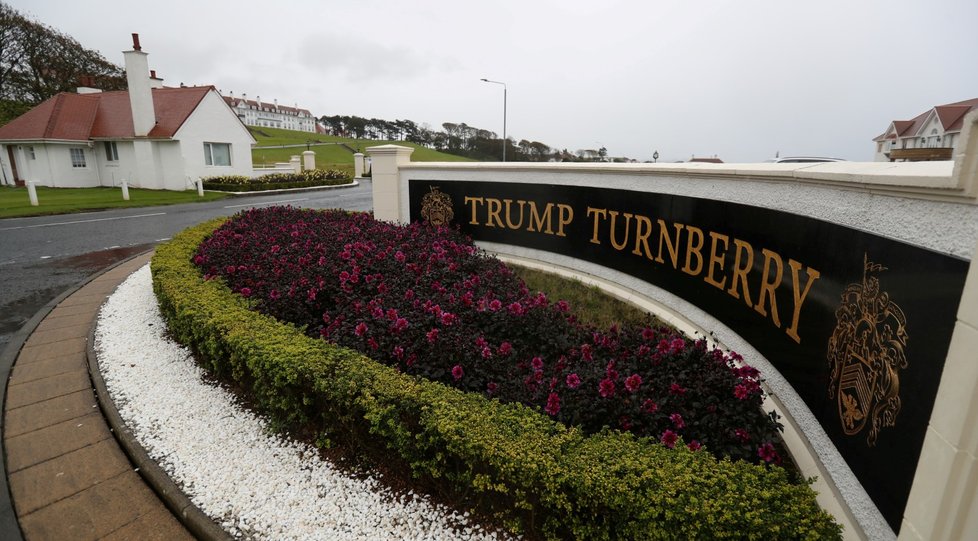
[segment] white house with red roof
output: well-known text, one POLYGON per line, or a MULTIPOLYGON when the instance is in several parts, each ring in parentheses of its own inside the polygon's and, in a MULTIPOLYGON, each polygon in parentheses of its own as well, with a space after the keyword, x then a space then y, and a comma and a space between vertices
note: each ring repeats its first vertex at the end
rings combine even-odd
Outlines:
POLYGON ((914 161, 951 160, 961 134, 964 116, 978 106, 978 98, 936 106, 909 120, 893 120, 884 133, 873 139, 876 144, 875 161, 914 161))
POLYGON ((148 68, 147 54, 141 50, 137 35, 133 34, 133 50, 124 52, 129 91, 102 92, 94 88, 80 87, 77 93, 61 93, 47 100, 0 128, 0 158, 4 183, 34 181, 41 185, 56 187, 117 186, 125 179, 131 186, 155 189, 184 190, 192 187, 198 178, 230 174, 251 176, 253 172, 251 150, 256 141, 213 86, 168 88, 148 68))

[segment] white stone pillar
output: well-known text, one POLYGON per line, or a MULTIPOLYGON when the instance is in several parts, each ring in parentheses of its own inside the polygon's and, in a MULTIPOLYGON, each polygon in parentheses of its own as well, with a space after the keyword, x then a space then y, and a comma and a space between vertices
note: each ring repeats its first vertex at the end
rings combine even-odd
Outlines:
POLYGON ((27 181, 26 184, 28 191, 29 199, 32 206, 38 206, 39 203, 36 191, 35 181, 27 181))
POLYGON ((199 197, 203 197, 204 196, 204 192, 202 179, 198 178, 195 184, 196 184, 197 192, 199 197))
POLYGON ((309 171, 316 169, 316 156, 314 151, 308 150, 302 153, 303 167, 304 170, 309 171))
POLYGON ((126 180, 122 180, 121 183, 121 187, 123 200, 128 201, 130 200, 130 196, 128 186, 128 181, 126 180))
MULTIPOLYGON (((953 540, 973 538, 978 532, 978 356, 978 267, 972 259, 958 311, 956 322, 936 399, 899 534, 899 540, 953 540)), ((966 116, 953 176, 959 187, 974 197, 978 184, 978 112, 966 116)))
POLYGON ((299 155, 294 155, 290 157, 290 165, 296 174, 300 174, 302 171, 302 167, 299 155))
POLYGON ((395 145, 381 145, 367 148, 367 153, 371 156, 373 163, 372 181, 373 205, 374 217, 379 220, 407 223, 409 217, 400 215, 401 190, 399 170, 400 166, 410 163, 410 156, 413 152, 414 148, 395 145))
POLYGON ((358 152, 353 155, 354 159, 354 169, 355 173, 354 178, 358 179, 362 178, 364 173, 364 155, 358 152))

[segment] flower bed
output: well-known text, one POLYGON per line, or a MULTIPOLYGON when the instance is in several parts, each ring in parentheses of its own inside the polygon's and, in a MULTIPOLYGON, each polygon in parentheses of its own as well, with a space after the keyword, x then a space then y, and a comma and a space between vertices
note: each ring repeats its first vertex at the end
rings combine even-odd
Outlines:
POLYGON ((609 539, 697 538, 832 539, 840 536, 839 526, 818 506, 809 485, 792 482, 781 468, 715 459, 711 454, 678 447, 672 450, 627 432, 605 430, 588 437, 518 403, 507 404, 409 375, 349 350, 306 335, 301 329, 252 310, 256 299, 233 294, 221 280, 205 280, 191 261, 201 242, 212 234, 222 219, 189 229, 158 248, 153 260, 154 290, 172 336, 193 348, 200 360, 217 375, 234 379, 277 426, 297 426, 325 441, 332 437, 365 452, 380 448, 385 461, 406 464, 420 481, 468 506, 498 519, 510 529, 548 538, 609 539))
POLYGON ((307 329, 307 334, 349 347, 405 372, 507 402, 517 402, 539 409, 559 421, 593 434, 608 426, 657 439, 671 449, 682 438, 693 451, 704 447, 717 456, 768 462, 781 462, 774 445, 779 427, 774 413, 761 413, 762 394, 757 370, 740 364, 738 355, 707 349, 704 340, 691 341, 666 328, 595 329, 576 322, 563 301, 553 303, 541 293, 533 294, 501 261, 479 252, 471 242, 450 229, 415 225, 403 227, 373 220, 367 215, 335 211, 321 212, 278 207, 243 212, 217 230, 199 249, 194 259, 208 277, 220 276, 235 291, 252 300, 257 310, 307 329))
POLYGON ((230 175, 201 178, 204 189, 211 190, 240 192, 249 191, 258 191, 276 189, 283 189, 348 184, 352 181, 348 174, 335 169, 325 170, 316 169, 297 173, 279 173, 253 177, 249 177, 241 175, 230 175))

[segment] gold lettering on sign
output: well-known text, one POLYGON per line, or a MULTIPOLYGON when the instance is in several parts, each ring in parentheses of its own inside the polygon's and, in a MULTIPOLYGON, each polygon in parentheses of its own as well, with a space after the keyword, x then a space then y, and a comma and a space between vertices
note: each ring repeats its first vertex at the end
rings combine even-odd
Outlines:
MULTIPOLYGON (((750 242, 725 233, 707 230, 690 224, 672 222, 636 213, 588 206, 585 213, 590 223, 588 242, 595 245, 607 244, 616 252, 626 252, 652 264, 661 265, 702 281, 744 303, 748 309, 766 319, 778 329, 784 328, 781 317, 791 315, 784 332, 796 343, 801 343, 802 312, 815 283, 820 277, 820 271, 765 247, 755 248, 750 242)), ((483 197, 465 197, 466 208, 471 212, 468 224, 565 237, 574 219, 574 207, 558 202, 539 203, 531 200, 483 197)))
POLYGON ((905 350, 909 339, 905 314, 886 292, 881 291, 879 279, 869 274, 885 271, 886 267, 870 262, 865 254, 862 282, 849 284, 841 295, 841 303, 836 312, 837 325, 828 342, 827 358, 830 369, 828 396, 837 400, 838 412, 843 431, 846 435, 855 436, 869 426, 866 442, 869 447, 875 447, 881 428, 894 426, 901 407, 899 371, 908 366, 905 350))

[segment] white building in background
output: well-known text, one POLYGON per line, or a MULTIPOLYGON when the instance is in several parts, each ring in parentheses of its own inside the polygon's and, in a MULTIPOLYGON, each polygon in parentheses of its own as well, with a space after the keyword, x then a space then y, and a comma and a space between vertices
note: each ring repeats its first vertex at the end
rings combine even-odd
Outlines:
POLYGON ((55 187, 117 186, 125 179, 130 186, 155 189, 181 190, 190 189, 198 178, 221 175, 253 175, 251 147, 257 142, 212 86, 168 88, 148 68, 147 54, 139 47, 138 36, 133 34, 133 50, 124 53, 129 91, 106 92, 81 86, 76 93, 59 93, 0 128, 0 158, 3 183, 36 182, 40 185, 55 187))
POLYGON ((951 160, 961 134, 963 119, 967 113, 978 107, 978 98, 933 107, 910 120, 893 120, 884 133, 873 139, 876 144, 874 161, 914 161, 951 160))
POLYGON ((316 118, 307 110, 296 107, 280 106, 277 99, 270 103, 262 101, 260 95, 254 100, 247 99, 247 94, 243 94, 240 98, 234 96, 233 92, 229 92, 230 95, 222 96, 225 101, 234 111, 245 125, 257 127, 267 127, 316 133, 316 118))

